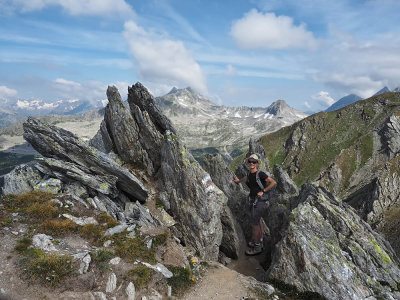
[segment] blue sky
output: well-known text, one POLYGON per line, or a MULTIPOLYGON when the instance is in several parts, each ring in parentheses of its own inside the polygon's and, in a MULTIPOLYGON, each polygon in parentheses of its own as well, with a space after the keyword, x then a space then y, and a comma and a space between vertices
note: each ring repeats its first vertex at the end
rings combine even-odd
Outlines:
POLYGON ((329 0, 281 0, 217 1, 195 0, 188 1, 168 0, 129 1, 125 0, 0 0, 0 101, 31 100, 40 99, 48 102, 61 100, 78 99, 94 101, 104 99, 107 85, 116 85, 124 97, 128 86, 140 81, 156 96, 165 94, 174 86, 180 88, 190 86, 214 102, 231 106, 267 106, 277 99, 283 99, 298 110, 317 111, 324 109, 343 96, 353 93, 366 98, 385 86, 394 89, 400 85, 400 1, 394 0, 329 0))

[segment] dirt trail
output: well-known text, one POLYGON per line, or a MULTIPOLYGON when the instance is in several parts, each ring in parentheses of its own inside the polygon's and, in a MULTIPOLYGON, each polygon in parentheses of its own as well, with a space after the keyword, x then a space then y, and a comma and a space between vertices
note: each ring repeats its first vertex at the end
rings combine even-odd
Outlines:
POLYGON ((183 296, 182 300, 202 300, 206 299, 225 300, 237 300, 250 298, 251 299, 258 299, 260 298, 255 289, 262 290, 268 290, 270 295, 273 291, 273 288, 267 284, 259 282, 251 277, 246 277, 239 273, 220 264, 213 263, 201 280, 188 292, 183 296))
POLYGON ((265 276, 265 272, 260 264, 261 256, 246 256, 243 252, 238 259, 233 261, 226 267, 217 263, 211 263, 211 267, 207 269, 202 278, 182 299, 187 300, 192 300, 215 299, 221 300, 248 299, 259 299, 259 295, 255 292, 255 288, 262 290, 268 290, 272 293, 272 288, 267 284, 263 283, 265 276))

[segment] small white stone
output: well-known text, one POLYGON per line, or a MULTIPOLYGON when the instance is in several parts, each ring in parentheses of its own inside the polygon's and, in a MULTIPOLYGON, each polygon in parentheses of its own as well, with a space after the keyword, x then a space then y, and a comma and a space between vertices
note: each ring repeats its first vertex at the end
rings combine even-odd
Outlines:
POLYGON ((173 296, 172 295, 172 287, 168 285, 167 288, 168 288, 167 295, 169 297, 173 296))
POLYGON ((116 288, 117 278, 115 274, 113 272, 108 278, 107 284, 106 287, 106 292, 109 293, 113 292, 116 288))
POLYGON ((107 299, 106 295, 102 292, 94 292, 94 294, 97 300, 98 299, 103 300, 107 300, 107 299))
POLYGON ((126 289, 127 290, 125 290, 128 297, 128 300, 135 300, 135 287, 133 283, 131 282, 130 281, 126 289))
POLYGON ((107 248, 108 247, 112 244, 112 241, 110 240, 106 240, 108 241, 104 242, 103 246, 107 248))
POLYGON ((120 263, 121 259, 120 257, 116 257, 110 260, 110 264, 114 265, 118 265, 120 263))

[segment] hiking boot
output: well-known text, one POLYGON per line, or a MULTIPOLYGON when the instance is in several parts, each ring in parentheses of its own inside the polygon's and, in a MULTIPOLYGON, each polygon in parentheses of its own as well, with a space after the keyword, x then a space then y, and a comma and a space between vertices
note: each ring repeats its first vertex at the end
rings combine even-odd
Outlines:
POLYGON ((253 241, 249 241, 247 245, 249 246, 247 247, 254 248, 255 246, 255 242, 253 241))
POLYGON ((262 253, 262 246, 260 245, 255 245, 254 248, 253 248, 246 250, 245 254, 249 256, 261 254, 259 253, 262 253))
MULTIPOLYGON (((253 241, 249 241, 247 245, 249 246, 247 247, 254 248, 256 245, 257 244, 253 241)), ((263 244, 261 241, 261 247, 263 250, 263 244)))

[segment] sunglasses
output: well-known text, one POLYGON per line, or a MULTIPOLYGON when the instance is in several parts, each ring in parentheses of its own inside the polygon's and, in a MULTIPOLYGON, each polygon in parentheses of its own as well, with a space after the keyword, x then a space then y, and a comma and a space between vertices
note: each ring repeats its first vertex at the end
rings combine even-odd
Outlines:
POLYGON ((248 163, 251 164, 256 164, 259 162, 255 160, 248 160, 248 163))

